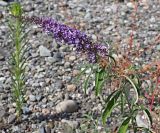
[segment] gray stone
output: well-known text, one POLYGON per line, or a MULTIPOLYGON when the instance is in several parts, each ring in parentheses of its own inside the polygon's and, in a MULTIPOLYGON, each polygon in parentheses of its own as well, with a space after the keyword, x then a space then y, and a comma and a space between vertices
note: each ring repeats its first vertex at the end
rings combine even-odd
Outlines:
POLYGON ((29 95, 29 99, 31 102, 35 102, 36 100, 36 96, 32 95, 29 95))
POLYGON ((70 82, 71 82, 72 78, 71 76, 63 76, 63 80, 67 82, 67 83, 70 82))
POLYGON ((0 93, 3 93, 4 91, 3 84, 0 80, 0 93))
POLYGON ((0 1, 0 6, 7 6, 8 4, 8 3, 4 1, 0 1))
POLYGON ((84 17, 85 20, 90 20, 91 18, 92 17, 90 12, 86 13, 86 15, 84 17))
POLYGON ((62 53, 58 52, 54 53, 54 56, 53 57, 58 60, 62 59, 63 57, 62 53))
POLYGON ((159 50, 160 52, 160 44, 158 45, 157 46, 157 50, 159 50))
POLYGON ((41 101, 42 97, 41 95, 36 95, 36 99, 37 101, 41 101))
POLYGON ((62 119, 61 122, 66 123, 73 129, 79 128, 78 127, 79 123, 77 121, 73 121, 62 119))
POLYGON ((62 89, 63 87, 63 82, 60 80, 56 81, 53 85, 52 83, 52 87, 53 87, 57 90, 58 89, 62 89))
POLYGON ((57 62, 59 60, 57 58, 53 57, 48 57, 47 60, 48 62, 53 63, 57 62))
POLYGON ((66 68, 70 68, 71 65, 70 62, 65 62, 64 67, 66 68))
POLYGON ((20 132, 22 130, 17 126, 13 126, 13 132, 20 132))
POLYGON ((31 112, 29 108, 27 107, 23 107, 23 114, 26 114, 24 115, 29 114, 31 113, 31 112))
POLYGON ((47 98, 46 97, 42 99, 42 102, 45 103, 47 102, 47 98))
POLYGON ((0 54, 0 61, 5 61, 5 57, 4 56, 0 54))
POLYGON ((39 133, 46 133, 45 128, 44 127, 40 127, 39 129, 39 133))
POLYGON ((9 96, 5 93, 4 93, 0 96, 1 100, 6 100, 8 97, 9 96))
POLYGON ((40 56, 44 57, 49 56, 51 56, 51 54, 50 50, 49 50, 45 47, 41 45, 39 48, 40 56))
POLYGON ((12 114, 8 117, 8 122, 9 124, 13 123, 16 119, 16 115, 12 114))
POLYGON ((68 113, 72 113, 77 111, 78 107, 78 105, 75 101, 71 100, 67 100, 60 102, 56 107, 56 111, 59 113, 65 112, 68 113))
POLYGON ((38 83, 34 83, 33 82, 32 87, 39 87, 41 85, 38 83))
POLYGON ((35 129, 37 128, 36 124, 32 124, 31 126, 34 130, 35 129))
POLYGON ((5 110, 3 109, 1 109, 0 112, 0 118, 2 118, 7 114, 5 110))
POLYGON ((3 82, 7 79, 4 77, 0 77, 0 82, 5 83, 3 82))

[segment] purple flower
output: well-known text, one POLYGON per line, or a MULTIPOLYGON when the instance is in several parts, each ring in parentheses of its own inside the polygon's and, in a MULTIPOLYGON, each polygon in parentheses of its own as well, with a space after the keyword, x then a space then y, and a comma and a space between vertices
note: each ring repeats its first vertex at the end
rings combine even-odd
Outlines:
POLYGON ((98 44, 94 44, 92 41, 91 37, 88 36, 84 33, 76 29, 70 27, 66 25, 60 23, 53 19, 49 18, 43 18, 35 17, 35 16, 30 18, 28 17, 23 18, 28 21, 33 22, 38 25, 40 25, 43 30, 47 33, 52 33, 53 35, 53 37, 56 41, 61 42, 63 41, 65 44, 72 45, 75 47, 78 52, 85 52, 88 56, 88 58, 89 62, 94 63, 98 62, 97 61, 97 57, 99 56, 104 57, 108 54, 108 47, 104 45, 98 44))

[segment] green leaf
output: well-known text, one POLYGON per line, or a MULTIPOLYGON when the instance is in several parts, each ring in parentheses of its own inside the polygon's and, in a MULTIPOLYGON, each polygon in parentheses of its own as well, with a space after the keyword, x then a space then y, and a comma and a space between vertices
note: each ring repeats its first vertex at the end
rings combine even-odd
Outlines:
POLYGON ((21 16, 22 14, 22 9, 20 3, 14 2, 16 3, 11 4, 10 9, 12 15, 15 16, 21 16))
POLYGON ((105 101, 105 103, 108 103, 113 95, 119 91, 121 90, 116 90, 110 94, 105 101))
POLYGON ((139 97, 138 93, 138 89, 137 88, 131 79, 127 76, 123 75, 123 77, 124 77, 130 82, 133 87, 134 91, 135 89, 136 98, 134 103, 135 105, 138 101, 138 97, 139 97))
POLYGON ((129 117, 125 119, 121 125, 118 131, 118 133, 126 133, 131 119, 131 117, 129 117))
POLYGON ((121 93, 121 91, 116 91, 118 92, 114 92, 116 93, 111 99, 108 103, 105 109, 102 114, 102 121, 104 125, 106 120, 110 115, 115 106, 115 104, 116 104, 119 97, 121 93))
POLYGON ((146 113, 150 121, 150 122, 152 126, 152 117, 149 110, 147 108, 143 110, 146 112, 146 113))
POLYGON ((104 69, 102 69, 99 71, 97 70, 95 74, 95 78, 96 76, 95 81, 95 89, 96 95, 97 97, 100 93, 102 89, 104 82, 105 77, 105 73, 106 73, 104 69))

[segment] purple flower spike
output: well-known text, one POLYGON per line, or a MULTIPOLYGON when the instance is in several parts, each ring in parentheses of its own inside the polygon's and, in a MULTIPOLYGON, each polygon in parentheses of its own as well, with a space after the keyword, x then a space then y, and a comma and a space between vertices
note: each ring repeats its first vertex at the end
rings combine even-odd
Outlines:
POLYGON ((90 63, 96 63, 97 59, 97 55, 103 57, 105 57, 108 53, 108 47, 104 45, 98 44, 94 44, 91 38, 92 37, 89 37, 84 33, 76 29, 70 27, 66 25, 60 23, 53 19, 49 18, 43 18, 35 17, 36 16, 29 18, 30 17, 25 17, 24 19, 30 22, 34 22, 35 24, 40 25, 43 30, 47 33, 52 33, 53 35, 53 37, 56 41, 61 42, 63 41, 66 44, 71 45, 71 44, 75 47, 78 52, 84 52, 88 55, 88 59, 90 63))

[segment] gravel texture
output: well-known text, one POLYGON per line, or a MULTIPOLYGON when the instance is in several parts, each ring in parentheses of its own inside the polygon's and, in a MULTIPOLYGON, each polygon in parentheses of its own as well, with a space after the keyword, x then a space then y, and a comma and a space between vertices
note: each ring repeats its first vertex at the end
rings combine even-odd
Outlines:
MULTIPOLYGON (((64 45, 58 45, 52 37, 45 34, 41 29, 34 25, 30 25, 26 30, 30 30, 29 35, 29 47, 28 56, 26 78, 26 103, 23 109, 22 122, 18 123, 16 121, 15 108, 15 103, 12 102, 11 83, 11 79, 8 64, 8 59, 12 50, 12 44, 9 35, 6 18, 8 17, 8 12, 5 7, 10 3, 0 1, 0 132, 5 133, 80 133, 88 123, 84 117, 84 114, 93 113, 93 119, 98 119, 98 124, 96 128, 100 133, 111 132, 120 124, 121 120, 118 115, 120 110, 116 109, 113 113, 114 118, 109 118, 106 123, 106 127, 101 126, 100 113, 103 108, 104 103, 94 95, 93 86, 91 85, 88 89, 88 95, 85 95, 81 85, 74 84, 73 81, 80 70, 81 65, 86 62, 86 56, 82 54, 77 54, 74 48, 64 45)), ((78 29, 92 36, 93 40, 103 43, 105 41, 110 42, 112 46, 110 47, 119 47, 117 54, 125 53, 129 43, 131 32, 134 36, 134 45, 138 48, 142 49, 143 53, 139 58, 134 59, 138 66, 139 62, 148 63, 160 58, 160 0, 141 0, 138 6, 136 15, 134 18, 135 6, 131 1, 127 0, 120 2, 113 0, 33 0, 25 0, 21 2, 24 10, 25 15, 30 16, 34 15, 39 16, 46 16, 54 18, 58 21, 78 29)), ((160 121, 157 117, 158 111, 154 115, 157 123, 154 124, 158 127, 160 127, 160 121)), ((86 129, 87 133, 93 133, 92 125, 90 129, 86 129)), ((109 87, 105 91, 106 96, 111 92, 109 87)), ((94 122, 90 120, 89 122, 91 126, 94 122)))

